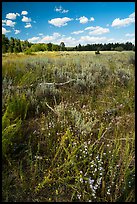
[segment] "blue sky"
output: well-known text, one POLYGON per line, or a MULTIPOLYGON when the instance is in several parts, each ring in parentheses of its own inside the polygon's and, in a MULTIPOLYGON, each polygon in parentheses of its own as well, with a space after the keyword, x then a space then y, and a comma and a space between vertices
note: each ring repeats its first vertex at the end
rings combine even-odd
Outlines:
POLYGON ((27 40, 33 43, 50 43, 59 44, 63 41, 66 46, 75 46, 79 44, 83 45, 95 43, 101 43, 130 42, 135 43, 135 2, 2 2, 2 33, 8 37, 12 37, 17 38, 23 40, 27 40))

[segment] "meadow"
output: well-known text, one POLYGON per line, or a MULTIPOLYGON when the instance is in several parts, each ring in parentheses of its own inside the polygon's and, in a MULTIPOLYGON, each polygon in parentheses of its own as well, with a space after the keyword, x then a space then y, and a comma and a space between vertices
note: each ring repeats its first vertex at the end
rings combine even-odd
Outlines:
POLYGON ((135 93, 135 52, 131 51, 125 51, 119 52, 113 51, 109 52, 105 51, 98 55, 91 51, 83 52, 39 52, 31 55, 19 54, 3 54, 2 59, 2 201, 5 202, 68 202, 82 201, 87 202, 135 202, 135 93))

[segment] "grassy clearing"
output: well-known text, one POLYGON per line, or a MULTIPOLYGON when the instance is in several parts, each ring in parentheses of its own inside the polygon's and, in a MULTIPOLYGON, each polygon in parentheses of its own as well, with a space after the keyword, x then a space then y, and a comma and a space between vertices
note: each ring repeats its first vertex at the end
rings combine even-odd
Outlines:
POLYGON ((135 201, 135 140, 134 107, 135 59, 134 52, 102 52, 97 56, 91 52, 52 52, 37 53, 34 55, 27 55, 20 54, 4 55, 2 63, 2 144, 2 201, 6 201, 20 202, 24 201, 41 202, 71 201, 108 202, 130 202, 135 201))

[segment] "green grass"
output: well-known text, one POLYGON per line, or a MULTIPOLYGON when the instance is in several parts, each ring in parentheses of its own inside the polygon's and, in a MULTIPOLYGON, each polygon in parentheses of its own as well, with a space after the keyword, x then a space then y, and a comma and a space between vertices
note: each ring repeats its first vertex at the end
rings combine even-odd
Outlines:
POLYGON ((33 202, 73 202, 77 201, 96 202, 135 202, 135 106, 135 89, 135 59, 134 52, 130 51, 122 52, 102 52, 97 56, 92 52, 41 52, 34 55, 16 54, 8 54, 3 56, 2 65, 2 83, 3 87, 2 94, 2 202, 24 202, 28 201, 33 202), (70 83, 62 85, 55 85, 69 81, 70 83))

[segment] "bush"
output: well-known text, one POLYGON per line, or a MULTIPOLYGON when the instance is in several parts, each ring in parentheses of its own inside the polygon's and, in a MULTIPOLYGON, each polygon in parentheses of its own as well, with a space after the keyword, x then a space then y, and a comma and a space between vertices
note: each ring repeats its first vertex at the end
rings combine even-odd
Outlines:
POLYGON ((27 55, 32 55, 32 53, 31 49, 27 49, 27 51, 26 49, 24 53, 27 55))
POLYGON ((99 50, 98 50, 94 52, 96 53, 94 54, 100 54, 99 50))
POLYGON ((116 47, 115 50, 115 51, 119 51, 119 52, 123 51, 123 47, 119 46, 120 47, 116 47))

